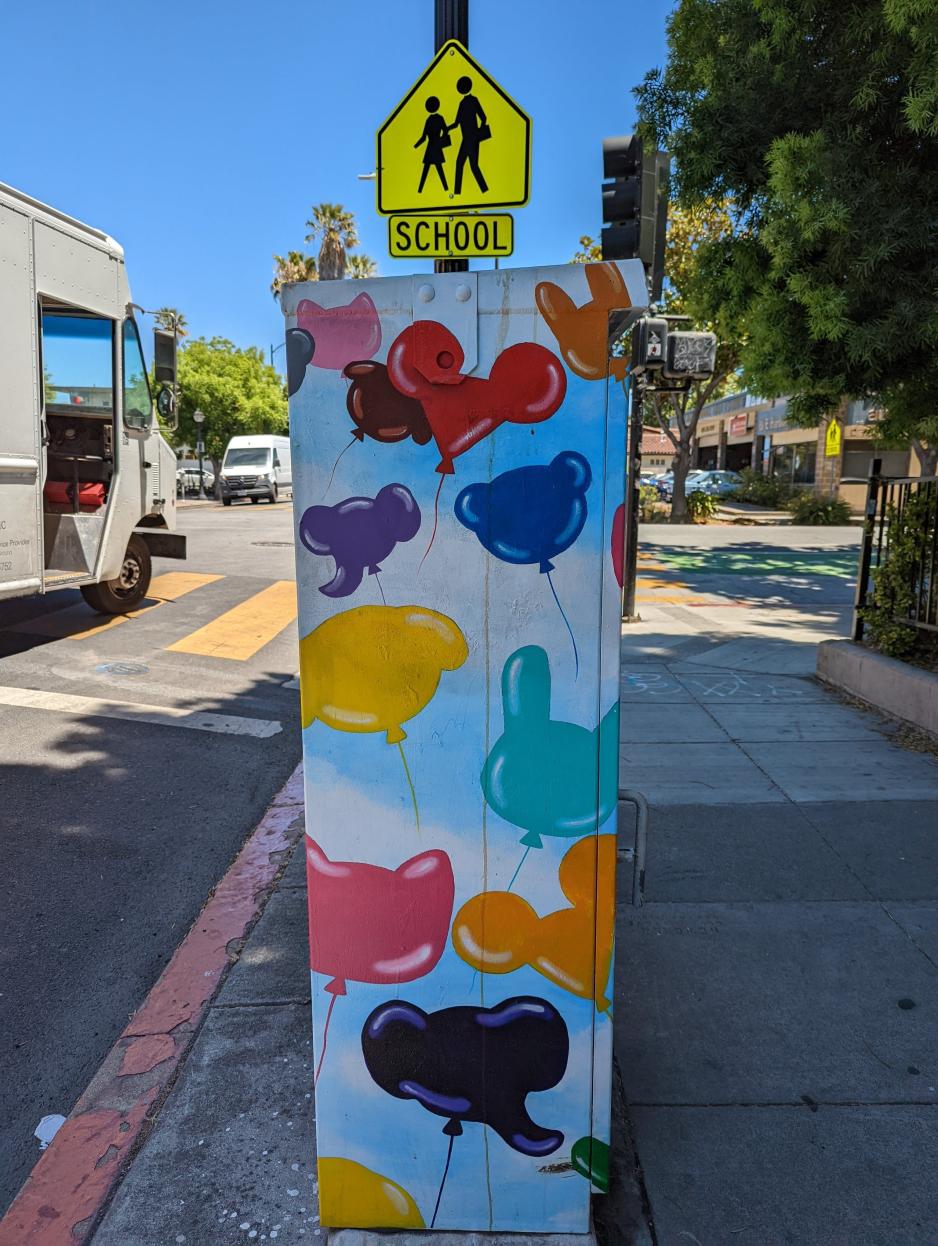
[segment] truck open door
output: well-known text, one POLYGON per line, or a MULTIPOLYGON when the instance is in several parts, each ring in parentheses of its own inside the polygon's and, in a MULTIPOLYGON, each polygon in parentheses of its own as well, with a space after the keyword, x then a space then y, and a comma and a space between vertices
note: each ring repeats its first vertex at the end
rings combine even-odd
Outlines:
POLYGON ((38 347, 35 309, 31 305, 31 272, 32 256, 29 217, 0 204, 0 322, 3 326, 4 348, 0 362, 0 598, 40 590, 42 581, 42 484, 40 429, 36 408, 38 385, 38 347))

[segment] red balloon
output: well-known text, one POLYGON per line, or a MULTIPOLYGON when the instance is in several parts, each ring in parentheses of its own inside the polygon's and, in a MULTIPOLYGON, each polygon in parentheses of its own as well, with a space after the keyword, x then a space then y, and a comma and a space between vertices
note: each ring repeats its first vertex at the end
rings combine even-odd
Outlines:
POLYGON ((611 535, 611 553, 614 571, 620 590, 623 586, 624 575, 623 571, 625 520, 625 507, 622 503, 617 509, 614 516, 611 535))
POLYGON ((330 860, 313 839, 306 839, 311 970, 332 976, 325 990, 335 995, 346 995, 346 980, 380 984, 394 984, 412 981, 430 972, 440 959, 448 938, 454 899, 454 876, 448 855, 436 849, 419 854, 393 870, 366 863, 330 860))
POLYGON ((488 380, 461 373, 465 356, 455 336, 440 323, 419 320, 405 329, 392 344, 387 360, 388 376, 398 392, 421 403, 442 457, 436 470, 444 475, 454 473, 453 460, 505 422, 529 424, 544 421, 558 411, 566 392, 566 374, 560 360, 547 348, 531 342, 516 344, 503 351, 494 362, 488 380))

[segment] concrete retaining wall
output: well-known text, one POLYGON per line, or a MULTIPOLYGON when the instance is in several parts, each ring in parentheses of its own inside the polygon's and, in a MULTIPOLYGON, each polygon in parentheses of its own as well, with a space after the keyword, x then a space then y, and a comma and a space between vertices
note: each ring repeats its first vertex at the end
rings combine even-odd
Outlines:
POLYGON ((819 679, 855 696, 888 714, 938 737, 938 675, 923 670, 877 653, 851 641, 829 640, 818 645, 816 672, 819 679))

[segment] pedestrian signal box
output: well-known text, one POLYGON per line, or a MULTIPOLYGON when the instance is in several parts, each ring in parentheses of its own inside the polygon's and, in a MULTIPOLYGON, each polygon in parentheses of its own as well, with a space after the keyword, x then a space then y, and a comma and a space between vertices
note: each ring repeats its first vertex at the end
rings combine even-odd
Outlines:
POLYGON ((474 210, 525 205, 530 195, 531 143, 532 121, 498 83, 469 54, 460 42, 451 40, 444 44, 430 65, 386 120, 377 133, 377 211, 384 215, 441 211, 474 210))

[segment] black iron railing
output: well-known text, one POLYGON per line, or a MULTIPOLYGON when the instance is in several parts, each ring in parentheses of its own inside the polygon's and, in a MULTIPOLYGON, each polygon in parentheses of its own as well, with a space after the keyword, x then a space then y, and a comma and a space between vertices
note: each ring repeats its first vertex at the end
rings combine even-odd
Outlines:
POLYGON ((853 635, 856 641, 862 640, 864 631, 864 609, 873 604, 878 574, 892 561, 892 569, 901 572, 901 607, 894 615, 895 621, 926 632, 938 633, 938 477, 885 477, 880 474, 881 460, 874 458, 869 476, 864 528, 856 592, 853 635))

